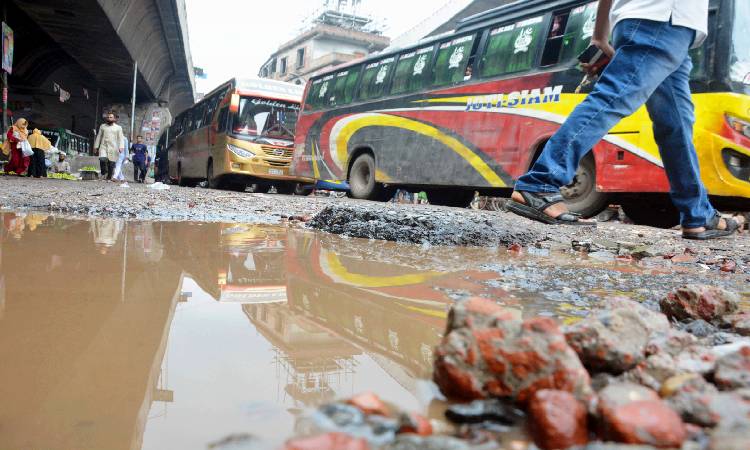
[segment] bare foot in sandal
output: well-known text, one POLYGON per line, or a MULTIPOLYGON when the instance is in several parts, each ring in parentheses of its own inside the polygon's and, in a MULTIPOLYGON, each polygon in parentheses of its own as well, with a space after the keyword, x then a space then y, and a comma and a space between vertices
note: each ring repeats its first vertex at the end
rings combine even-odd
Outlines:
POLYGON ((570 212, 565 204, 561 195, 553 193, 537 193, 514 191, 511 198, 512 201, 508 204, 508 210, 524 217, 544 223, 554 225, 573 225, 596 226, 596 221, 582 219, 579 215, 570 212))
POLYGON ((731 218, 721 217, 718 213, 717 216, 708 223, 706 227, 692 228, 683 228, 683 238, 697 240, 707 240, 730 236, 735 233, 742 233, 745 223, 745 218, 741 216, 735 216, 731 218))

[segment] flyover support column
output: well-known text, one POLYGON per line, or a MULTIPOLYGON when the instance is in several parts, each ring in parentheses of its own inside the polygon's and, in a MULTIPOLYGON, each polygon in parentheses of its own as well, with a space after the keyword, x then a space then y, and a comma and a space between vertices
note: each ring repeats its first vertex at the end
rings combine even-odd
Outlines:
MULTIPOLYGON (((134 141, 135 125, 135 119, 136 97, 137 82, 138 66, 138 62, 135 60, 134 67, 133 82, 133 86, 131 106, 131 123, 129 139, 131 145, 134 141)), ((125 150, 128 151, 128 149, 125 150)))

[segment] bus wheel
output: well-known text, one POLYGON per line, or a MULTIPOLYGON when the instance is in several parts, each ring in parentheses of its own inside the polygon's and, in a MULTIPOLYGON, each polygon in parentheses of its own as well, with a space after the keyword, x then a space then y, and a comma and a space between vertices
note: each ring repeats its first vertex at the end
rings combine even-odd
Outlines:
POLYGON ((631 219, 635 224, 667 229, 672 228, 680 224, 680 215, 669 199, 662 201, 649 201, 627 200, 622 202, 621 206, 627 217, 631 219))
POLYGON ((375 161, 372 155, 365 153, 358 156, 352 164, 349 175, 350 192, 350 196, 355 199, 379 201, 387 201, 391 198, 385 199, 388 190, 375 181, 376 168, 375 161))
POLYGON ((609 205, 609 194, 596 191, 596 172, 595 161, 592 155, 588 154, 581 162, 575 177, 573 183, 568 186, 562 188, 561 192, 566 201, 567 206, 573 212, 580 214, 586 218, 594 217, 603 211, 609 205))
POLYGON ((263 183, 252 183, 247 186, 247 191, 253 193, 268 193, 270 189, 271 185, 263 183))
POLYGON ((223 184, 220 179, 214 177, 213 161, 209 161, 207 169, 207 181, 209 189, 222 189, 224 188, 223 184))
POLYGON ((314 185, 310 185, 302 183, 295 183, 294 186, 293 194, 297 196, 308 196, 312 194, 314 190, 314 185))
POLYGON ((192 180, 184 177, 182 172, 182 168, 181 165, 178 165, 177 184, 182 187, 194 187, 198 184, 192 180))
POLYGON ((435 189, 433 190, 428 190, 427 193, 428 200, 431 205, 446 206, 450 207, 467 208, 471 205, 475 197, 475 192, 470 190, 446 189, 435 189))
POLYGON ((294 183, 279 183, 275 185, 275 186, 277 193, 283 195, 293 195, 295 191, 296 184, 294 183))

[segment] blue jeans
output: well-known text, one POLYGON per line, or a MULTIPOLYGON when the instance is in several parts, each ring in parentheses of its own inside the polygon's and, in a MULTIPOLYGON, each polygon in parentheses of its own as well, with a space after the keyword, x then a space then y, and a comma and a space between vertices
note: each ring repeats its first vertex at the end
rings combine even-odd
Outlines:
POLYGON ((645 103, 654 125, 654 134, 670 184, 672 201, 680 212, 683 228, 702 228, 716 215, 701 179, 699 164, 693 142, 694 108, 688 83, 693 64, 688 53, 695 36, 695 31, 669 23, 637 19, 622 20, 615 28, 613 38, 616 54, 589 95, 572 113, 556 134, 549 140, 538 160, 528 173, 518 179, 515 190, 542 193, 556 192, 573 181, 580 161, 620 120, 632 114, 645 103))

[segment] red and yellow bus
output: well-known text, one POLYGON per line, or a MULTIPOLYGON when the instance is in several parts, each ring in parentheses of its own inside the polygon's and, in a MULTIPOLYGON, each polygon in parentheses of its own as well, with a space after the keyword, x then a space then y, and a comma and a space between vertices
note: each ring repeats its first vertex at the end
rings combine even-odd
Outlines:
POLYGON ((198 103, 178 116, 170 129, 171 139, 169 150, 169 176, 183 186, 193 186, 206 179, 209 187, 243 191, 248 187, 255 192, 267 192, 273 184, 279 193, 292 193, 297 181, 289 172, 293 152, 294 132, 302 98, 303 88, 293 84, 270 80, 237 78, 225 83, 207 95, 198 103))
MULTIPOLYGON (((598 2, 579 0, 532 0, 510 4, 464 20, 453 33, 397 51, 377 55, 309 80, 297 129, 293 174, 312 179, 347 180, 353 197, 367 199, 387 198, 395 187, 427 191, 432 204, 468 206, 476 190, 485 195, 508 196, 516 179, 531 166, 549 138, 587 93, 574 93, 584 75, 577 66, 577 56, 590 44, 598 2)), ((710 38, 703 47, 692 52, 695 65, 692 77, 696 115, 695 140, 706 186, 716 202, 747 209, 750 202, 750 3, 746 0, 710 0, 710 38)), ((647 222, 656 216, 654 209, 667 207, 669 187, 645 107, 618 124, 582 162, 574 183, 563 192, 573 210, 592 217, 616 199, 636 221, 647 222)))

